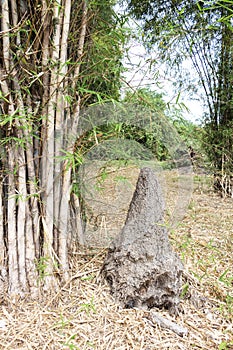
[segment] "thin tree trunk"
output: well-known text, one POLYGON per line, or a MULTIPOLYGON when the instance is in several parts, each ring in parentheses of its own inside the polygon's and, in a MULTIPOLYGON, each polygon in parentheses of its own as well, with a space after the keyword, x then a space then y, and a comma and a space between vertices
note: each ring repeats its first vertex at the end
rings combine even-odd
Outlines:
MULTIPOLYGON (((82 225, 80 205, 79 200, 76 195, 73 195, 70 204, 70 215, 73 210, 73 215, 75 218, 75 220, 73 219, 72 227, 76 226, 74 231, 77 232, 77 239, 79 244, 83 245, 84 241, 82 225)), ((78 59, 80 63, 83 55, 84 49, 84 45, 87 32, 88 13, 88 9, 86 1, 84 0, 82 4, 82 16, 80 32, 79 40, 78 45, 78 59)), ((73 116, 70 116, 71 123, 70 132, 70 136, 76 135, 80 112, 80 106, 81 100, 78 96, 73 112, 73 116)), ((74 73, 72 88, 75 90, 75 85, 79 77, 81 64, 79 64, 77 64, 74 73)), ((72 174, 70 170, 70 174, 66 174, 66 182, 65 180, 66 187, 65 191, 69 191, 68 184, 68 179, 71 179, 72 174)), ((74 145, 68 143, 67 147, 70 153, 74 151, 74 145)), ((69 238, 70 244, 73 238, 74 237, 69 238)), ((68 192, 63 192, 66 193, 68 192)), ((64 198, 64 193, 63 196, 64 198)))
MULTIPOLYGON (((9 72, 10 68, 10 40, 8 35, 4 35, 3 38, 3 55, 6 72, 9 72)), ((1 22, 2 30, 3 32, 7 32, 9 29, 9 22, 10 24, 9 16, 9 12, 8 1, 3 1, 2 4, 2 13, 1 22)))
POLYGON ((26 181, 25 166, 26 162, 23 149, 19 149, 17 153, 18 159, 18 194, 19 198, 17 202, 17 228, 18 250, 19 278, 20 284, 22 291, 27 291, 26 265, 26 236, 25 238, 26 230, 26 202, 27 198, 26 181))
MULTIPOLYGON (((69 207, 69 197, 70 193, 71 181, 71 166, 66 170, 66 161, 63 166, 63 170, 62 183, 60 195, 59 228, 59 257, 61 262, 64 280, 67 280, 68 276, 68 271, 69 267, 68 262, 68 233, 69 207)), ((61 51, 60 58, 61 70, 60 79, 63 78, 64 91, 66 88, 67 83, 64 79, 67 72, 67 46, 70 23, 71 7, 71 0, 66 0, 64 7, 64 13, 62 30, 61 45, 61 51)), ((60 93, 58 99, 59 113, 63 112, 63 114, 60 114, 60 118, 56 120, 56 127, 58 130, 64 127, 64 112, 62 110, 64 107, 63 99, 60 93)), ((69 135, 65 134, 62 139, 66 142, 69 135)), ((70 119, 70 113, 66 118, 70 119)), ((58 84, 62 83, 60 80, 58 84)), ((61 88, 59 91, 61 92, 61 88)))
POLYGON ((63 128, 61 127, 62 119, 62 114, 64 113, 64 109, 62 107, 60 99, 63 101, 63 96, 61 96, 61 87, 60 83, 61 75, 60 45, 60 44, 64 14, 64 9, 61 0, 57 2, 57 6, 55 6, 53 16, 53 21, 55 24, 54 32, 55 32, 53 43, 53 52, 52 56, 54 61, 57 62, 57 71, 52 76, 53 81, 52 85, 53 85, 55 89, 53 98, 56 100, 56 117, 54 135, 54 154, 55 158, 54 169, 54 239, 53 244, 55 252, 58 252, 59 248, 59 210, 61 183, 61 160, 58 158, 61 157, 62 139, 62 134, 63 128))
MULTIPOLYGON (((0 178, 0 273, 5 264, 5 257, 6 251, 5 252, 4 234, 4 221, 3 204, 3 197, 2 195, 3 191, 2 178, 0 178)), ((1 289, 0 291, 1 293, 1 289)))
POLYGON ((8 263, 10 267, 9 272, 9 285, 8 289, 10 293, 14 293, 18 294, 21 290, 20 291, 18 268, 18 245, 17 247, 18 240, 17 231, 16 227, 17 227, 16 215, 15 180, 14 174, 15 172, 15 167, 14 165, 16 160, 15 157, 14 147, 9 147, 7 156, 8 158, 8 168, 9 172, 8 177, 8 198, 7 219, 11 227, 8 231, 8 263))

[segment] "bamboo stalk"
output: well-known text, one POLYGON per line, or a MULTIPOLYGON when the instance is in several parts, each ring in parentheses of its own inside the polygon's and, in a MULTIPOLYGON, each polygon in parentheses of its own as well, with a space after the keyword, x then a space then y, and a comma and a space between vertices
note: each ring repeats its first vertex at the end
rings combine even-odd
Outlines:
MULTIPOLYGON (((63 165, 63 173, 61 190, 60 195, 61 195, 60 199, 59 226, 59 230, 60 234, 59 239, 59 258, 61 262, 63 273, 63 277, 66 281, 68 277, 68 267, 69 269, 68 260, 68 234, 69 206, 70 192, 71 180, 71 169, 67 169, 67 161, 63 165)), ((67 71, 67 67, 66 63, 67 59, 67 45, 70 25, 71 9, 71 0, 66 0, 64 5, 63 30, 62 29, 61 48, 60 59, 62 67, 62 72, 61 77, 63 78, 67 71)), ((64 126, 64 110, 62 114, 62 97, 60 93, 59 95, 58 102, 60 103, 59 107, 60 119, 56 120, 58 129, 64 126)), ((67 139, 68 134, 63 136, 67 139)), ((64 82, 64 88, 66 87, 66 83, 64 82)), ((70 119, 70 115, 68 115, 68 120, 70 119)))
MULTIPOLYGON (((35 163, 33 157, 33 141, 29 142, 29 135, 27 127, 24 132, 24 137, 27 141, 26 142, 26 156, 27 178, 27 186, 29 198, 27 200, 25 204, 26 206, 26 229, 25 234, 26 258, 26 269, 27 277, 31 293, 34 294, 36 290, 37 276, 35 269, 35 259, 39 258, 40 252, 40 247, 38 227, 39 226, 38 201, 38 190, 36 180, 36 176, 35 163)), ((29 96, 27 97, 28 113, 32 115, 32 107, 31 109, 32 102, 29 96)))
POLYGON ((25 159, 24 152, 20 147, 17 151, 17 161, 19 169, 18 170, 18 195, 19 197, 17 201, 17 234, 18 254, 18 258, 19 278, 20 284, 23 291, 27 291, 26 263, 26 241, 25 237, 26 231, 26 199, 27 195, 26 184, 26 175, 25 170, 26 164, 25 159))
MULTIPOLYGON (((10 39, 8 35, 3 35, 3 46, 2 51, 3 49, 3 55, 6 72, 9 72, 10 68, 10 39)), ((10 21, 9 16, 9 10, 8 1, 3 1, 2 4, 2 14, 1 18, 2 32, 6 32, 10 29, 9 26, 10 21)))
MULTIPOLYGON (((14 145, 10 144, 7 150, 7 162, 6 162, 8 171, 7 202, 7 227, 8 249, 8 266, 10 266, 8 274, 8 282, 9 280, 8 289, 9 293, 12 294, 20 292, 19 277, 18 255, 17 238, 16 204, 15 193, 16 186, 14 172, 15 171, 14 167, 16 158, 15 153, 14 145)), ((10 38, 8 35, 4 35, 2 41, 3 39, 3 54, 5 73, 6 75, 10 70, 10 38)), ((10 24, 9 7, 8 1, 4 1, 2 4, 1 28, 3 32, 7 32, 10 28, 10 24)), ((9 105, 8 112, 9 116, 15 112, 14 108, 13 103, 9 105)), ((9 93, 7 83, 3 85, 3 89, 9 93)), ((12 98, 11 94, 9 99, 12 103, 12 98)))
POLYGON ((56 92, 52 98, 56 104, 56 113, 54 143, 54 154, 55 158, 54 171, 54 231, 54 248, 57 254, 59 249, 59 224, 60 220, 59 215, 60 199, 61 177, 61 162, 58 157, 61 156, 61 142, 63 130, 62 123, 62 116, 64 113, 64 109, 62 105, 63 98, 61 90, 62 88, 61 83, 61 79, 63 79, 61 68, 63 63, 60 58, 61 44, 62 25, 64 16, 64 8, 62 4, 61 0, 59 0, 54 8, 53 17, 53 22, 56 23, 54 39, 53 40, 53 45, 52 60, 57 63, 57 69, 51 77, 52 83, 56 92))
MULTIPOLYGON (((87 2, 84 0, 83 3, 83 9, 82 7, 83 13, 81 22, 80 37, 79 35, 78 50, 78 56, 80 62, 84 49, 84 44, 86 36, 87 26, 88 11, 87 2)), ((80 64, 77 64, 75 69, 73 83, 73 88, 75 88, 75 85, 77 80, 79 76, 80 70, 80 64)))
MULTIPOLYGON (((12 20, 14 27, 16 27, 18 23, 18 14, 16 0, 11 0, 11 8, 12 20)), ((19 46, 20 44, 20 31, 17 31, 16 38, 16 45, 19 46)))
POLYGON ((3 190, 2 179, 0 179, 0 267, 5 265, 5 257, 6 251, 5 253, 4 235, 4 227, 3 222, 4 218, 3 207, 3 190))
POLYGON ((16 209, 15 188, 14 169, 15 159, 14 148, 9 146, 8 151, 8 168, 9 172, 8 177, 8 207, 7 211, 8 229, 8 256, 9 276, 9 285, 8 290, 10 294, 18 293, 20 292, 19 279, 18 251, 17 242, 18 236, 17 238, 17 233, 16 224, 17 226, 16 217, 16 209))
MULTIPOLYGON (((44 191, 43 194, 43 213, 44 217, 43 221, 44 237, 43 252, 44 256, 47 260, 45 285, 45 289, 50 289, 54 287, 53 268, 52 254, 53 236, 54 227, 53 223, 54 209, 53 186, 54 182, 54 131, 55 109, 52 99, 54 89, 51 85, 51 79, 47 71, 44 75, 44 79, 43 83, 45 91, 43 96, 44 98, 43 102, 44 104, 43 111, 46 117, 43 123, 43 146, 41 164, 42 173, 41 184, 44 191)), ((42 3, 43 7, 42 14, 44 28, 43 47, 43 52, 42 63, 45 69, 51 58, 50 41, 50 23, 48 14, 51 9, 50 9, 45 0, 42 3)))

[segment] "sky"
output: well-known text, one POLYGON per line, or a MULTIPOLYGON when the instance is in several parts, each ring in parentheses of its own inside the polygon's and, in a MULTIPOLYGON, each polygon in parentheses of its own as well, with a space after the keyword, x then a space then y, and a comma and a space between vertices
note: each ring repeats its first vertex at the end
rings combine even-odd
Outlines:
MULTIPOLYGON (((140 24, 135 21, 135 20, 128 18, 128 24, 135 32, 134 39, 131 39, 128 45, 128 58, 125 56, 123 64, 129 70, 125 74, 126 86, 135 88, 142 87, 147 87, 153 90, 164 93, 164 101, 174 104, 180 91, 174 91, 174 87, 171 80, 164 74, 165 68, 161 65, 159 68, 159 74, 155 71, 154 73, 149 69, 151 60, 159 61, 159 57, 156 57, 156 54, 148 56, 145 49, 138 39, 138 42, 136 39, 140 32, 140 24)), ((183 114, 185 118, 195 123, 200 124, 204 111, 201 98, 201 93, 192 96, 192 100, 187 94, 185 90, 180 92, 179 102, 183 102, 190 111, 183 114)), ((115 11, 120 14, 123 14, 125 10, 124 6, 117 4, 115 6, 115 11)), ((190 61, 186 61, 184 65, 187 70, 192 74, 193 69, 190 61)))
MULTIPOLYGON (((151 60, 156 60, 156 57, 149 57, 146 53, 145 48, 141 44, 134 41, 129 44, 128 57, 125 57, 124 61, 124 65, 128 70, 125 74, 125 78, 127 85, 133 88, 143 87, 147 87, 153 90, 164 93, 164 100, 172 104, 176 102, 179 92, 180 91, 175 91, 172 82, 165 74, 165 69, 162 65, 158 66, 158 70, 153 73, 150 69, 150 64, 151 60)), ((185 90, 180 92, 179 102, 183 102, 189 110, 189 112, 185 111, 183 116, 187 119, 197 124, 201 119, 204 111, 202 104, 201 99, 199 95, 195 95, 191 98, 186 94, 185 90)), ((185 69, 192 72, 192 67, 191 62, 187 61, 185 63, 185 69)))

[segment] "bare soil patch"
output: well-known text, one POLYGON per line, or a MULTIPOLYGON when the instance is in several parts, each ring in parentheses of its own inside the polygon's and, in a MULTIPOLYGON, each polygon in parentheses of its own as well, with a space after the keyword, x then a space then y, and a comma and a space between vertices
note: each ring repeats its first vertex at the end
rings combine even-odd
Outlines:
MULTIPOLYGON (((183 349, 233 349, 233 261, 232 252, 233 230, 232 208, 233 198, 222 198, 211 190, 211 179, 205 175, 194 176, 194 190, 183 220, 171 226, 171 218, 178 205, 174 193, 179 190, 177 183, 178 173, 167 174, 172 187, 167 186, 166 196, 172 198, 167 210, 166 225, 170 226, 170 239, 174 248, 180 256, 185 266, 185 272, 180 313, 176 316, 169 316, 166 311, 157 310, 163 316, 187 328, 188 332, 187 336, 181 337, 169 330, 163 329, 156 325, 152 326, 148 320, 148 313, 141 310, 119 308, 110 295, 108 286, 100 281, 99 274, 106 252, 106 248, 97 244, 96 248, 81 248, 73 252, 70 281, 57 292, 46 297, 41 296, 41 300, 34 301, 20 300, 13 302, 8 300, 3 295, 0 311, 0 348, 13 350, 40 349, 122 350, 183 349)), ((117 175, 119 180, 132 179, 132 193, 133 185, 138 173, 133 169, 117 175)), ((108 177, 108 196, 103 190, 101 195, 113 199, 113 190, 118 182, 112 177, 108 177)), ((120 220, 112 226, 119 228, 124 221, 123 213, 120 220)), ((94 232, 98 235, 101 227, 98 223, 94 232)), ((111 239, 106 226, 105 233, 107 240, 111 239)), ((120 211, 127 213, 127 204, 120 211)), ((103 211, 107 221, 107 214, 103 211)))

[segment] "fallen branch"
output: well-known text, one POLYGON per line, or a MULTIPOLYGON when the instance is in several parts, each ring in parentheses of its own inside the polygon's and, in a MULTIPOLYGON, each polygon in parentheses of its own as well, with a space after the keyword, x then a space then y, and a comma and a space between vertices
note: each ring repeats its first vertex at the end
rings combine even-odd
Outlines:
POLYGON ((182 337, 187 335, 188 333, 188 329, 179 325, 176 323, 171 321, 166 318, 163 317, 157 313, 151 311, 149 314, 149 317, 146 319, 151 326, 155 327, 155 324, 159 325, 160 327, 168 329, 172 331, 178 335, 182 337))

